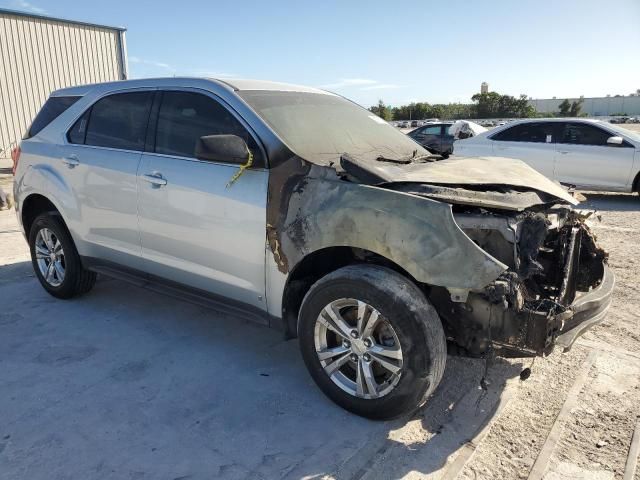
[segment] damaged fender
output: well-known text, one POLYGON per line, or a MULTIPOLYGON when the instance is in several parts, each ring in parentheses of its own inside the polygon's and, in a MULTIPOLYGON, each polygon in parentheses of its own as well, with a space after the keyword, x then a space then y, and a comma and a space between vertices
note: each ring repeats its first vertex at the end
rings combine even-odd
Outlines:
POLYGON ((482 288, 495 279, 508 267, 478 247, 456 224, 450 205, 404 193, 340 180, 335 171, 329 168, 312 165, 306 175, 293 176, 288 179, 300 179, 288 185, 281 199, 282 215, 279 219, 281 225, 269 223, 269 242, 281 272, 286 273, 307 255, 323 248, 340 246, 353 247, 370 251, 389 259, 411 274, 417 281, 431 285, 444 286, 454 291, 482 288))

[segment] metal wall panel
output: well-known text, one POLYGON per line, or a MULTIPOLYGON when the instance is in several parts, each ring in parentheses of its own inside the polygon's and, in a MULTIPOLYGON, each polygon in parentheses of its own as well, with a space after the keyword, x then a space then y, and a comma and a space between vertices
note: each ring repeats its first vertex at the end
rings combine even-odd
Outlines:
MULTIPOLYGON (((609 116, 620 113, 633 116, 640 115, 640 96, 619 96, 617 97, 592 97, 583 98, 583 103, 581 112, 590 116, 609 116)), ((537 112, 551 113, 558 112, 560 103, 564 101, 564 97, 554 99, 537 99, 529 100, 529 104, 535 107, 537 112)), ((568 102, 578 101, 580 98, 568 98, 568 102)))
POLYGON ((12 146, 18 142, 51 92, 56 89, 76 85, 125 79, 127 75, 124 31, 119 29, 11 13, 0 11, 0 157, 8 157, 12 146))

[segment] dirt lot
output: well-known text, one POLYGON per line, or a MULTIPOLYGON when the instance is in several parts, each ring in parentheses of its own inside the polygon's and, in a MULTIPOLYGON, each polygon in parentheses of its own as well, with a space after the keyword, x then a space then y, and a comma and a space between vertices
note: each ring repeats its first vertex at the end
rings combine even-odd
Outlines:
MULTIPOLYGON (((484 394, 479 388, 484 362, 450 356, 443 382, 427 406, 416 416, 392 422, 372 422, 353 416, 336 407, 318 391, 304 369, 295 341, 283 342, 278 333, 103 277, 89 295, 73 301, 58 301, 46 295, 33 276, 26 246, 12 212, 0 212, 0 479, 117 478, 188 479, 223 478, 331 478, 342 479, 415 478, 507 479, 532 478, 622 479, 632 436, 640 415, 640 203, 639 196, 588 194, 584 207, 599 209, 603 220, 592 227, 607 250, 618 281, 613 305, 606 321, 585 335, 569 353, 558 352, 537 361, 496 360, 489 369, 490 389, 484 394), (532 365, 532 377, 521 382, 519 372, 532 365)), ((0 165, 0 182, 8 183, 6 165, 0 165)))

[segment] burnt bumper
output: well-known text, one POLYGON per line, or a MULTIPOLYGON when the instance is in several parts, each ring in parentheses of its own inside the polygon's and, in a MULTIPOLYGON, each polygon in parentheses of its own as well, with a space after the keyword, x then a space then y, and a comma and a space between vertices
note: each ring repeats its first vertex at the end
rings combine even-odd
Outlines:
POLYGON ((615 274, 605 265, 603 271, 603 277, 599 286, 591 291, 578 296, 570 307, 563 315, 563 325, 554 343, 558 346, 563 347, 565 352, 569 350, 578 337, 582 335, 586 330, 603 321, 610 306, 612 299, 612 295, 615 284, 615 274))
POLYGON ((532 357, 550 354, 557 345, 567 351, 581 334, 593 326, 603 321, 611 303, 615 280, 613 272, 603 262, 601 266, 599 282, 589 291, 577 291, 571 304, 562 307, 559 312, 555 302, 536 302, 537 308, 528 308, 516 309, 504 302, 493 302, 481 293, 470 293, 466 303, 453 303, 445 289, 433 289, 429 297, 445 322, 448 339, 462 348, 465 354, 476 356, 483 356, 491 349, 498 355, 505 357, 532 357))

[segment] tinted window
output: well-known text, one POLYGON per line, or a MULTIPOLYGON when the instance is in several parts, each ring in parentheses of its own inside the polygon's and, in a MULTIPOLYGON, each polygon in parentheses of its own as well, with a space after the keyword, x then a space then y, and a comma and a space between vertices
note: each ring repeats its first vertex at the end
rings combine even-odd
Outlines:
POLYGON ((104 98, 95 103, 91 109, 88 120, 88 124, 85 136, 85 144, 89 145, 131 150, 144 150, 145 137, 153 93, 149 92, 133 92, 112 95, 104 98))
POLYGON ((437 126, 433 126, 425 127, 421 132, 422 134, 427 135, 440 135, 441 133, 441 127, 442 126, 438 125, 437 126))
POLYGON ((36 135, 78 100, 81 97, 73 96, 66 96, 62 97, 50 97, 45 103, 35 118, 25 138, 29 138, 36 135))
POLYGON ((201 94, 186 92, 164 92, 158 116, 155 152, 163 154, 188 157, 195 157, 195 150, 198 139, 203 136, 225 134, 237 135, 246 141, 254 156, 254 162, 258 159, 260 152, 253 138, 237 119, 224 107, 211 98, 201 94))
POLYGON ((559 141, 562 143, 569 144, 594 145, 607 146, 607 139, 613 135, 599 128, 590 125, 574 123, 566 123, 559 141))
POLYGON ((70 143, 79 144, 84 144, 86 135, 87 127, 89 116, 91 110, 89 109, 79 118, 68 132, 67 137, 70 143))
POLYGON ((553 133, 554 127, 553 123, 544 123, 528 122, 522 124, 516 125, 500 132, 491 137, 494 140, 503 141, 526 142, 545 143, 553 141, 553 133))

